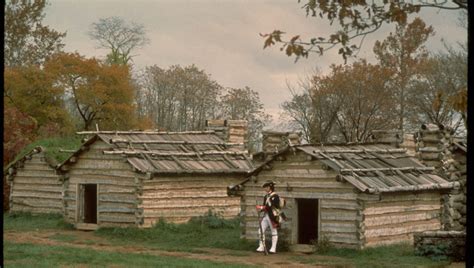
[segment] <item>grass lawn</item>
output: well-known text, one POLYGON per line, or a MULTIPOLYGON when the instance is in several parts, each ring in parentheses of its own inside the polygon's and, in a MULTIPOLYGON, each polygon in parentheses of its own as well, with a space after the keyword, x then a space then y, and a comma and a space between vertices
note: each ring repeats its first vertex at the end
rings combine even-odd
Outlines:
POLYGON ((316 254, 308 256, 293 258, 296 260, 306 264, 330 265, 336 267, 391 267, 395 268, 402 267, 446 267, 450 263, 447 261, 437 261, 424 257, 415 255, 414 252, 413 246, 409 244, 398 244, 396 245, 384 246, 369 248, 363 250, 345 249, 337 249, 333 248, 328 250, 323 254, 316 254))
POLYGON ((82 249, 60 246, 34 245, 35 244, 13 243, 4 240, 4 263, 5 267, 46 267, 77 266, 84 265, 87 267, 201 267, 205 268, 210 267, 251 267, 249 266, 220 263, 202 260, 189 259, 165 256, 157 256, 145 254, 132 254, 102 251, 97 251, 89 249, 82 249))
POLYGON ((39 230, 46 229, 66 229, 73 230, 73 225, 67 223, 63 220, 63 216, 58 214, 41 214, 35 215, 28 213, 4 213, 3 216, 4 230, 29 231, 39 230))
MULTIPOLYGON (((225 254, 229 256, 253 257, 257 241, 249 241, 240 239, 240 228, 238 219, 230 220, 224 220, 214 215, 210 214, 202 217, 196 218, 185 224, 174 224, 161 221, 153 227, 145 229, 133 228, 101 228, 92 234, 111 244, 121 246, 137 246, 143 248, 207 254, 204 248, 230 249, 225 254)), ((239 267, 205 261, 156 256, 135 253, 125 254, 116 252, 96 251, 89 249, 28 244, 20 244, 4 240, 4 254, 6 267, 43 267, 86 264, 93 267, 113 266, 120 267, 239 267)), ((449 265, 449 261, 436 261, 428 258, 415 255, 412 245, 406 244, 385 246, 361 250, 337 249, 329 247, 321 253, 308 255, 285 255, 286 259, 295 262, 313 265, 323 265, 337 267, 444 267, 449 265)), ((61 215, 33 215, 25 213, 4 214, 4 231, 10 231, 72 230, 72 226, 64 222, 61 215)), ((94 244, 94 241, 81 239, 80 235, 63 232, 59 232, 48 237, 52 240, 70 243, 94 244)))
POLYGON ((194 220, 185 224, 174 224, 161 221, 153 227, 148 229, 128 228, 102 228, 96 231, 97 235, 114 241, 114 243, 125 244, 138 244, 149 247, 163 250, 178 251, 192 251, 201 248, 216 248, 238 250, 252 253, 256 245, 256 241, 249 241, 240 239, 240 229, 238 219, 230 220, 215 219, 208 217, 194 220))

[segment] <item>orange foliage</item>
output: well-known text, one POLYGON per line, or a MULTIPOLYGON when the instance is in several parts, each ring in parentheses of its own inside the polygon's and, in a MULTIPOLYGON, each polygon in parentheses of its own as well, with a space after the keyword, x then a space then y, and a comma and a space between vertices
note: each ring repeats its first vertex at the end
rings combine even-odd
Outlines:
POLYGON ((90 129, 97 122, 101 129, 129 129, 135 127, 136 121, 135 108, 133 104, 134 89, 130 81, 129 67, 120 65, 107 65, 100 62, 94 58, 88 59, 76 53, 62 53, 54 56, 51 60, 46 63, 45 70, 52 75, 56 86, 66 91, 71 97, 75 108, 83 124, 83 129, 90 129))

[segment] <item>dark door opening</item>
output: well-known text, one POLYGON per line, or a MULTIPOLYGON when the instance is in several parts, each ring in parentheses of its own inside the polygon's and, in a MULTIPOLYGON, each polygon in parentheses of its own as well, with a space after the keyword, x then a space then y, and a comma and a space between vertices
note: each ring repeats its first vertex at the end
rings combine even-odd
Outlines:
POLYGON ((83 185, 84 189, 84 218, 83 222, 86 223, 92 223, 96 224, 97 222, 97 184, 85 184, 83 185))
POLYGON ((317 199, 297 199, 298 215, 298 244, 311 244, 313 240, 317 240, 318 238, 319 207, 318 202, 320 201, 317 199))

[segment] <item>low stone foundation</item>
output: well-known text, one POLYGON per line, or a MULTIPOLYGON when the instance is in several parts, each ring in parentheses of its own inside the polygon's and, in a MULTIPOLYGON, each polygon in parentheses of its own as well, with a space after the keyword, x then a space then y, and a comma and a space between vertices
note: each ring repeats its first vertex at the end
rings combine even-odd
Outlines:
POLYGON ((440 258, 447 257, 454 261, 464 261, 465 255, 466 232, 460 231, 427 231, 429 232, 418 233, 414 234, 414 245, 416 254, 419 255, 428 256, 434 258, 440 258))

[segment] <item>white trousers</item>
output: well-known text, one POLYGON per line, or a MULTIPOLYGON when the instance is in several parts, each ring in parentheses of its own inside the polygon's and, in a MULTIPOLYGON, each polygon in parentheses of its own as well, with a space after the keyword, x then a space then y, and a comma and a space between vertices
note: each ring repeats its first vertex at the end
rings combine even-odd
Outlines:
MULTIPOLYGON (((274 228, 269 217, 267 213, 265 213, 265 215, 262 220, 261 223, 261 230, 262 230, 264 234, 267 228, 270 228, 271 233, 272 237, 277 236, 278 236, 277 229, 278 228, 274 228)), ((260 227, 258 230, 259 237, 261 235, 260 231, 260 227)), ((265 237, 264 235, 263 237, 265 237)))

